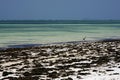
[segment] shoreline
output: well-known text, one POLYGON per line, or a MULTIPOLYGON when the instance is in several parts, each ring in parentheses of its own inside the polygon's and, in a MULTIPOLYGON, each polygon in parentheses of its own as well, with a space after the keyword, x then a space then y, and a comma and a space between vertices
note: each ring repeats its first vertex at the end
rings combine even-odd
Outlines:
POLYGON ((22 49, 27 48, 35 47, 46 46, 51 45, 64 44, 72 43, 72 44, 76 43, 74 44, 78 43, 89 42, 87 43, 92 42, 109 42, 120 41, 120 38, 115 39, 111 38, 108 38, 108 39, 94 40, 87 40, 75 41, 61 42, 48 43, 42 44, 43 43, 39 44, 21 44, 13 45, 9 45, 5 47, 0 47, 0 51, 3 50, 10 49, 14 49, 12 48, 17 49, 21 48, 20 49, 24 48, 22 49))

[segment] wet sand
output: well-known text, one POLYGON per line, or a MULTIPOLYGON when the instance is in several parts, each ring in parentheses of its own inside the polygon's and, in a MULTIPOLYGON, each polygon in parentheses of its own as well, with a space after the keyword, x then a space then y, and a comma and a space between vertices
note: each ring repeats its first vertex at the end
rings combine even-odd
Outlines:
POLYGON ((80 42, 75 42, 65 43, 53 44, 43 45, 35 47, 19 48, 11 48, 3 50, 0 50, 0 79, 3 80, 7 79, 8 80, 120 80, 120 40, 106 40, 108 41, 102 40, 104 41, 80 42))

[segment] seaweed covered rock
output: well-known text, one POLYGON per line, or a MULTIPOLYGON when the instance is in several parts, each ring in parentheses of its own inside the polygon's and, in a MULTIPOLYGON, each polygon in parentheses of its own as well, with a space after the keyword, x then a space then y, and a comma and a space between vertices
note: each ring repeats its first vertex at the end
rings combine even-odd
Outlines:
POLYGON ((2 75, 2 76, 6 76, 10 74, 14 74, 11 72, 4 71, 2 75))

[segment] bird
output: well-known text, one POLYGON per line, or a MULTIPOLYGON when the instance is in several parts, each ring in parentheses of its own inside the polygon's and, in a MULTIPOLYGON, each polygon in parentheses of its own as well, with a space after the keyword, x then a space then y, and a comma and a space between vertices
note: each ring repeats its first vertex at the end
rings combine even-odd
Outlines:
POLYGON ((86 36, 82 39, 85 41, 86 37, 86 36))

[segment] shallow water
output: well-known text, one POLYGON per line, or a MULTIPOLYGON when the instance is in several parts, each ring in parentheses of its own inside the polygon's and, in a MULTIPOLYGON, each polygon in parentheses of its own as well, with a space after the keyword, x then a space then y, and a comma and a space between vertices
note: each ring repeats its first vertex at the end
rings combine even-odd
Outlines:
POLYGON ((120 38, 120 24, 0 24, 0 47, 5 47, 9 45, 27 44, 39 44, 59 42, 77 41, 79 41, 83 40, 84 37, 86 37, 86 40, 97 40, 109 38, 120 38))

